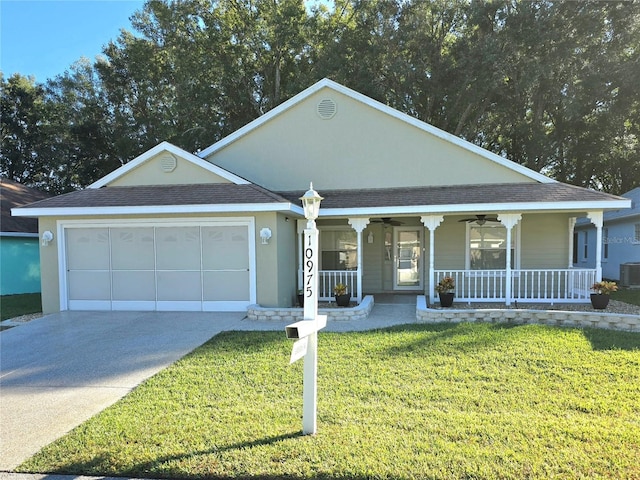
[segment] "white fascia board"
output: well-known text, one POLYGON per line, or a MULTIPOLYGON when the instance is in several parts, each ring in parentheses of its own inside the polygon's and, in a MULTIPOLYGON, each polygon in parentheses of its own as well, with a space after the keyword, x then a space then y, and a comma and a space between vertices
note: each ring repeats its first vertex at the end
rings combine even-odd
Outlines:
POLYGON ((86 188, 100 188, 109 184, 109 183, 131 171, 155 156, 165 151, 182 158, 237 185, 252 183, 230 172, 176 146, 166 141, 159 144, 90 185, 86 188))
POLYGON ((327 87, 377 110, 448 142, 474 153, 536 181, 543 183, 557 183, 557 181, 489 151, 463 139, 397 110, 340 84, 325 78, 238 130, 197 154, 201 157, 205 158, 240 138, 323 88, 327 87))
POLYGON ((200 205, 182 205, 126 207, 96 207, 92 208, 82 207, 50 208, 21 208, 14 216, 31 217, 52 217, 85 216, 126 215, 184 214, 203 213, 227 213, 274 212, 288 212, 302 214, 302 207, 298 207, 287 202, 281 203, 258 204, 200 205))
POLYGON ((326 209, 321 206, 319 216, 324 217, 349 216, 416 215, 435 213, 440 214, 460 214, 474 212, 564 212, 572 211, 583 212, 593 210, 607 210, 625 208, 631 205, 623 200, 616 201, 576 202, 508 203, 464 204, 450 205, 395 206, 391 207, 345 208, 338 208, 326 209))

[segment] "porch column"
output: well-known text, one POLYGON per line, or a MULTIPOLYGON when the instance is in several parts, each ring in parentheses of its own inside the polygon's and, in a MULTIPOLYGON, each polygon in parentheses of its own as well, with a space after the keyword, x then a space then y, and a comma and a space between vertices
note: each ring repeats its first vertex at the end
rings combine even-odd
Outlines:
POLYGON ((568 222, 569 236, 569 243, 568 266, 569 269, 573 268, 574 244, 573 238, 574 234, 574 229, 576 222, 576 217, 570 217, 568 222))
POLYGON ((303 277, 303 253, 304 231, 306 227, 307 221, 304 219, 297 219, 297 241, 298 263, 298 276, 297 289, 303 289, 304 284, 303 277))
POLYGON ((595 281, 599 283, 602 279, 602 266, 601 262, 602 250, 602 240, 603 218, 603 211, 593 211, 591 212, 587 212, 587 216, 596 227, 596 277, 595 281))
POLYGON ((420 218, 425 227, 429 229, 429 300, 432 304, 435 300, 435 295, 434 250, 435 229, 440 225, 443 220, 443 215, 427 215, 420 218))
POLYGON ((512 295, 512 274, 511 255, 512 233, 512 229, 521 219, 521 214, 500 214, 496 217, 506 228, 507 235, 506 239, 507 243, 506 248, 506 269, 505 273, 506 277, 505 288, 506 306, 511 305, 512 295))
POLYGON ((357 295, 356 299, 359 305, 362 299, 362 275, 363 271, 362 256, 362 232, 369 223, 369 218, 361 217, 348 218, 348 223, 352 226, 357 233, 357 295))

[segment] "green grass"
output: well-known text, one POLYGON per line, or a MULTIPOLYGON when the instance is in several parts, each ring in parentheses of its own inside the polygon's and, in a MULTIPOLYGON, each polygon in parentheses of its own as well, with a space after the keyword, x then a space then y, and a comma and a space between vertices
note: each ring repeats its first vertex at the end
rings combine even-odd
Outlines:
POLYGON ((0 320, 4 320, 27 314, 41 312, 42 310, 40 293, 34 293, 30 294, 10 295, 0 296, 0 320))
POLYGON ((406 326, 364 333, 321 333, 319 337, 318 435, 301 436, 302 390, 302 361, 287 365, 292 343, 280 332, 230 332, 221 334, 140 386, 125 398, 49 446, 18 468, 23 472, 177 478, 402 479, 420 478, 459 479, 640 478, 640 334, 598 330, 562 329, 535 325, 513 326, 490 324, 442 324, 406 326))
POLYGON ((616 292, 614 292, 611 296, 612 299, 636 305, 640 305, 640 289, 638 288, 633 289, 629 288, 621 288, 616 292))

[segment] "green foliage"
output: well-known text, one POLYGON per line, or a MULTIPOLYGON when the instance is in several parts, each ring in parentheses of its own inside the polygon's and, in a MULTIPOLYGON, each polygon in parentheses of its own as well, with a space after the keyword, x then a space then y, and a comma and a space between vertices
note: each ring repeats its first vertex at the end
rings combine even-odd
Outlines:
POLYGON ((325 76, 373 98, 560 181, 620 194, 640 184, 640 11, 634 2, 551 2, 546 0, 487 2, 460 0, 335 0, 307 9, 303 0, 148 0, 132 18, 133 32, 123 31, 92 65, 75 66, 43 87, 25 79, 3 82, 3 174, 36 187, 50 181, 52 191, 66 191, 84 186, 165 139, 192 152, 202 149, 253 120, 325 76))
POLYGON ((281 332, 232 332, 221 334, 133 391, 130 395, 43 450, 20 467, 21 471, 156 478, 467 478, 492 479, 553 478, 636 478, 640 476, 640 338, 638 333, 486 324, 407 325, 365 333, 319 334, 319 362, 318 435, 301 437, 302 387, 302 361, 288 366, 291 344, 281 332))
POLYGON ((34 313, 42 312, 41 299, 41 293, 32 293, 30 294, 8 295, 0 296, 0 320, 4 320, 14 318, 19 316, 34 313))

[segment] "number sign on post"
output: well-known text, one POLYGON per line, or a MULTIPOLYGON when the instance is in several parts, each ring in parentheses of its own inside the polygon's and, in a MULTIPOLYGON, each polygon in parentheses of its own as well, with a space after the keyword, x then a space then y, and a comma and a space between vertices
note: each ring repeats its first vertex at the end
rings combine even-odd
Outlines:
POLYGON ((303 280, 304 284, 303 289, 305 297, 302 321, 285 327, 289 338, 305 339, 296 341, 292 350, 291 363, 304 356, 303 379, 303 434, 315 434, 317 430, 317 331, 326 325, 326 316, 318 317, 318 232, 315 221, 319 212, 319 205, 322 198, 313 189, 313 184, 301 199, 303 204, 307 225, 304 231, 303 280))

